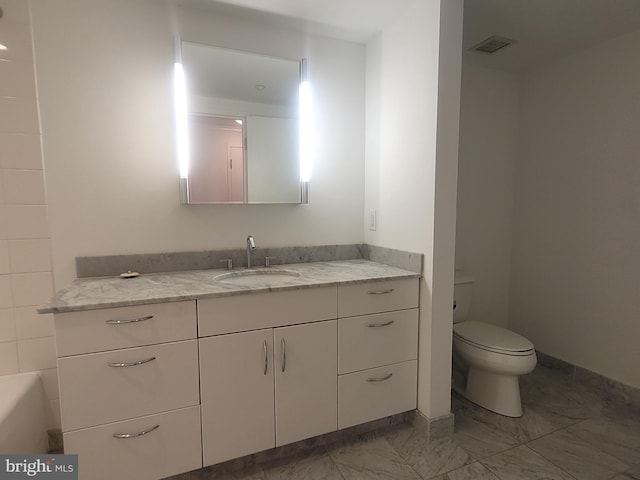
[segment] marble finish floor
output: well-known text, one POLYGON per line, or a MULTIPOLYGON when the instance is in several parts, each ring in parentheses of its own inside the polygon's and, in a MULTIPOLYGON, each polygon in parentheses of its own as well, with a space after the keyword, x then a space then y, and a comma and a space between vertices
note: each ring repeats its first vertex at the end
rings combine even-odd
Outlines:
POLYGON ((518 419, 507 418, 484 410, 454 394, 452 404, 456 422, 455 434, 429 442, 416 430, 405 424, 392 427, 337 444, 319 445, 313 449, 288 458, 231 472, 225 465, 207 468, 175 477, 171 480, 425 480, 640 480, 640 403, 635 401, 631 404, 613 400, 604 392, 597 392, 574 382, 568 374, 538 366, 535 371, 521 379, 524 415, 518 419))

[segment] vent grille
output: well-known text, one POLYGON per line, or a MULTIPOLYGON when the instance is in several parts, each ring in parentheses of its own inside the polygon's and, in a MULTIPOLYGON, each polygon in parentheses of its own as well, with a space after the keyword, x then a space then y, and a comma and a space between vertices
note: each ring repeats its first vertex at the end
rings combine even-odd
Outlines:
POLYGON ((475 45, 468 50, 475 51, 487 54, 491 54, 495 53, 495 52, 515 43, 515 40, 510 39, 505 37, 495 35, 490 37, 475 45))

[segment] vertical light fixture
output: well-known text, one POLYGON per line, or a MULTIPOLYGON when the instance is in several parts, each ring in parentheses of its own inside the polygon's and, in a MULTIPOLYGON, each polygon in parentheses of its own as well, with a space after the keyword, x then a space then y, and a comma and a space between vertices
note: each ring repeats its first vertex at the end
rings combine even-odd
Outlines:
POLYGON ((180 182, 180 201, 184 204, 189 204, 189 188, 188 184, 189 170, 189 149, 188 126, 187 101, 186 84, 182 55, 182 47, 181 37, 176 36, 174 42, 175 57, 174 66, 174 95, 175 115, 176 143, 180 182))
POLYGON ((309 81, 308 66, 306 59, 302 59, 300 65, 300 77, 301 79, 299 87, 299 151, 300 173, 301 188, 302 194, 301 200, 303 204, 309 204, 309 182, 310 182, 314 150, 314 135, 313 108, 311 86, 309 81))

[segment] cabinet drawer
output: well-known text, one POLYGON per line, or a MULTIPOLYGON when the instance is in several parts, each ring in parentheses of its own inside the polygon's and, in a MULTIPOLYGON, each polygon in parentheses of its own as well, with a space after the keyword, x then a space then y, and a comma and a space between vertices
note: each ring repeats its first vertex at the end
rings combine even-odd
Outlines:
POLYGON ((410 309, 378 314, 345 318, 338 320, 338 366, 340 374, 348 373, 400 362, 417 359, 418 317, 418 309, 410 309))
POLYGON ((338 424, 341 429, 410 410, 415 409, 417 400, 417 362, 416 360, 383 367, 339 376, 338 383, 338 424))
POLYGON ((200 422, 199 407, 193 407, 80 430, 64 434, 65 454, 78 454, 79 480, 155 480, 202 467, 200 448, 200 422), (115 438, 114 435, 135 434, 146 431, 149 433, 129 438, 115 438))
POLYGON ((167 303, 113 308, 57 314, 54 317, 56 332, 57 355, 61 357, 73 355, 155 344, 197 338, 195 301, 167 303))
POLYGON ((198 325, 200 337, 296 324, 332 319, 336 319, 337 305, 336 287, 326 287, 236 296, 223 297, 198 300, 198 325))
POLYGON ((62 427, 65 432, 72 430, 136 417, 199 404, 198 365, 197 340, 180 342, 62 358, 58 360, 58 371, 60 384, 62 427), (110 366, 118 364, 132 366, 110 366))
POLYGON ((418 307, 418 279, 400 279, 393 280, 346 285, 338 287, 338 317, 345 317, 413 308, 418 307))

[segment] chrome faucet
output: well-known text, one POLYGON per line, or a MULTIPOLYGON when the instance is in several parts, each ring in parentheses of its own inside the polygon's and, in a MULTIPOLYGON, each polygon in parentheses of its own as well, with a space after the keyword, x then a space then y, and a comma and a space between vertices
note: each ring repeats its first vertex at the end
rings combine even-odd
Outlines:
POLYGON ((254 239, 252 235, 249 235, 246 240, 247 262, 247 268, 251 268, 251 250, 255 249, 256 247, 254 239))

